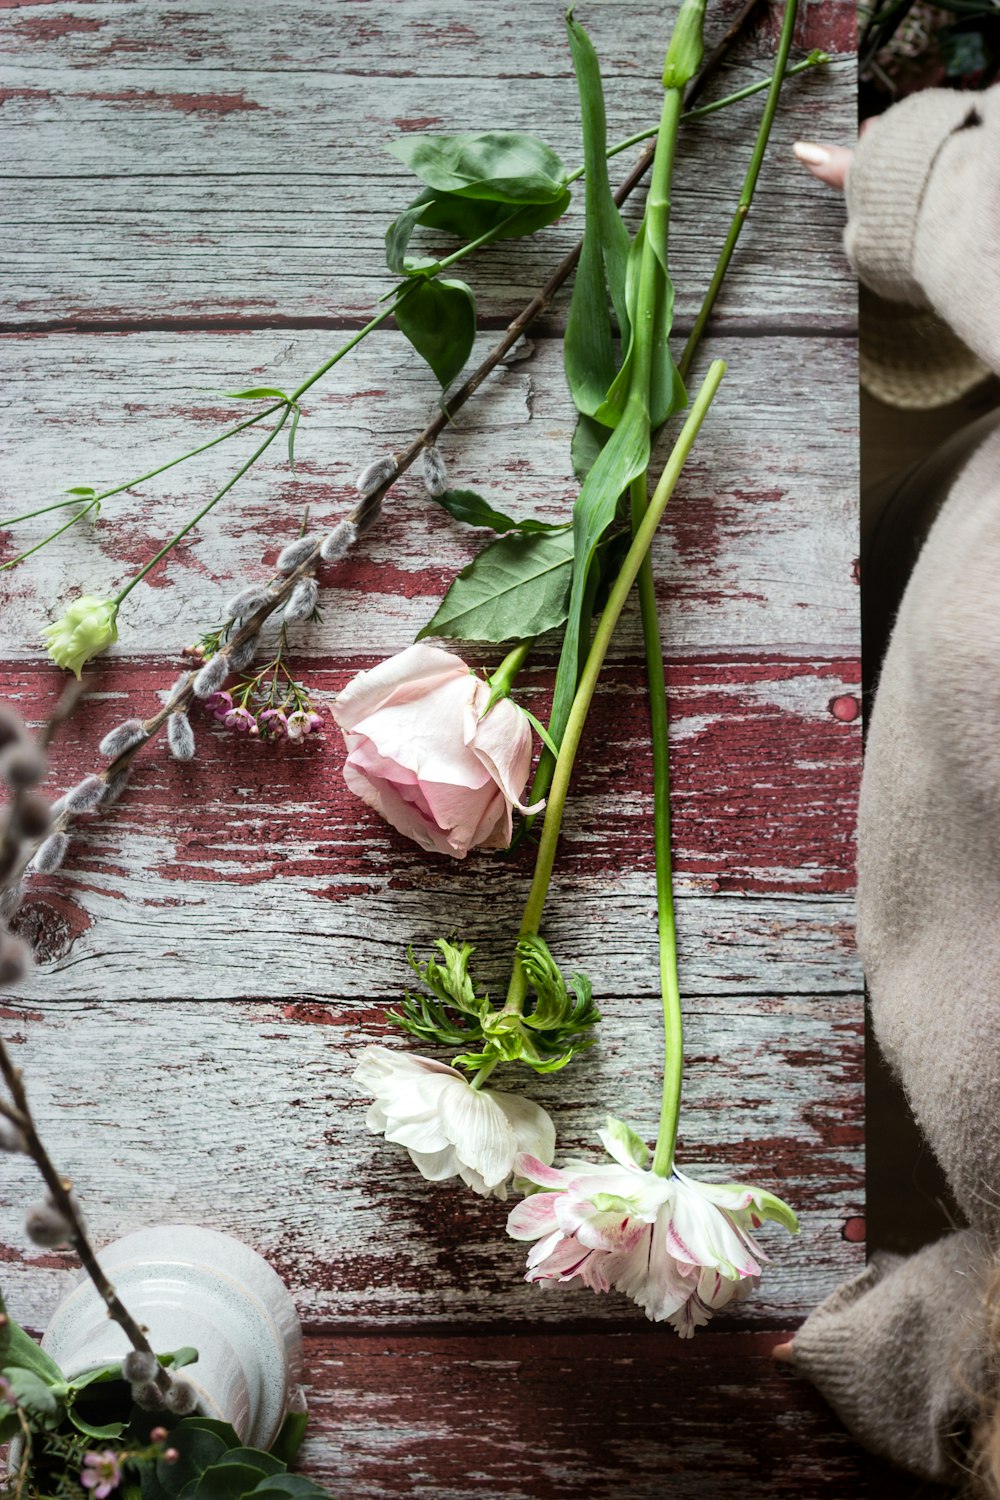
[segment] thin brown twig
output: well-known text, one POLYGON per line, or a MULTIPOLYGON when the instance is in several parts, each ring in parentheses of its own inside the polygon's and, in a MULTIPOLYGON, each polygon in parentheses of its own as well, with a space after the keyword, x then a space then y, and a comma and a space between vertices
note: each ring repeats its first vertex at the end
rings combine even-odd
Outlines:
MULTIPOLYGON (((19 1129, 25 1141, 25 1152, 35 1164, 47 1187, 52 1205, 70 1227, 70 1242, 84 1269, 107 1308, 109 1316, 123 1331, 135 1350, 155 1356, 144 1331, 121 1302, 112 1284, 100 1266, 72 1192, 72 1183, 58 1172, 38 1134, 28 1101, 21 1071, 14 1065, 4 1041, 0 1038, 0 1072, 13 1102, 13 1108, 0 1104, 0 1113, 19 1129)), ((154 1382, 163 1395, 170 1389, 171 1379, 166 1369, 158 1364, 154 1382)))

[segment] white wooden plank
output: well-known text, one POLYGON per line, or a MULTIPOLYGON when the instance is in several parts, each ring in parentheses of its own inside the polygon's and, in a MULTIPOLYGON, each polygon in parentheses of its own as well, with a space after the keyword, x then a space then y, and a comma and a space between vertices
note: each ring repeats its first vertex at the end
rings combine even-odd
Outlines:
MULTIPOLYGON (((367 996, 361 964, 353 971, 359 1004, 317 1012, 272 1004, 131 1004, 120 990, 105 1003, 60 1001, 56 977, 44 1002, 6 1013, 4 1032, 26 1074, 42 1131, 60 1164, 74 1179, 98 1241, 159 1221, 205 1222, 246 1239, 268 1256, 289 1283, 304 1318, 327 1327, 486 1322, 570 1324, 579 1319, 644 1327, 643 1315, 622 1299, 530 1288, 521 1281, 523 1249, 504 1238, 504 1206, 421 1180, 399 1148, 390 1148, 365 1131, 365 1100, 350 1076, 357 1048, 380 1037, 380 1007, 367 996)), ((844 1237, 844 1224, 858 1209, 857 1073, 860 1041, 857 998, 816 996, 785 1001, 715 1000, 689 1017, 682 1156, 696 1176, 757 1180, 782 1193, 802 1212, 800 1239, 769 1229, 765 1246, 773 1258, 756 1299, 739 1313, 740 1323, 786 1326, 857 1265, 860 1248, 844 1237)), ((606 1110, 618 1110, 651 1132, 658 1112, 659 1030, 655 1004, 629 997, 607 1015, 600 1047, 559 1076, 510 1081, 554 1112, 564 1152, 587 1151, 606 1110)), ((37 1194, 29 1163, 7 1157, 0 1195, 0 1234, 9 1248, 3 1286, 13 1313, 34 1326, 42 1324, 69 1279, 60 1256, 29 1247, 18 1224, 24 1205, 37 1194)), ((287 954, 244 922, 232 945, 253 945, 259 965, 278 970, 287 954)))
MULTIPOLYGON (((386 225, 414 194, 414 181, 383 147, 402 132, 520 128, 543 135, 573 167, 581 153, 576 94, 559 5, 546 1, 527 10, 415 0, 269 10, 245 25, 242 6, 229 1, 209 6, 66 4, 54 15, 14 15, 0 34, 5 70, 4 121, 8 274, 0 317, 9 325, 67 320, 216 317, 288 320, 366 315, 386 284, 382 240, 386 225)), ((852 326, 855 295, 838 247, 842 208, 790 158, 794 138, 848 139, 854 128, 854 61, 844 56, 836 67, 790 84, 757 200, 720 313, 727 323, 852 326)), ((760 108, 759 100, 692 125, 677 174, 672 257, 681 318, 695 311, 736 200, 760 108)), ((666 20, 662 6, 645 1, 637 6, 589 5, 585 16, 605 63, 611 139, 622 139, 657 121, 666 20)), ((576 211, 528 245, 492 249, 472 272, 485 316, 509 317, 541 283, 580 231, 576 211)), ((773 49, 773 33, 755 29, 714 87, 719 95, 765 75, 773 49)), ((850 47, 845 6, 808 7, 800 39, 803 46, 850 47)))
MULTIPOLYGON (((680 654, 713 651, 800 653, 811 657, 857 651, 855 351, 851 340, 709 339, 702 357, 725 356, 731 366, 664 523, 656 555, 669 649, 680 654)), ((63 335, 5 340, 10 387, 17 394, 0 441, 3 516, 50 502, 73 483, 108 487, 209 439, 248 412, 211 394, 262 382, 291 386, 320 364, 339 343, 337 335, 312 333, 144 334, 88 339, 63 335)), ((369 338, 309 396, 298 440, 299 477, 290 475, 278 441, 260 465, 128 601, 122 613, 120 654, 173 652, 215 622, 234 582, 263 576, 308 504, 317 526, 330 522, 354 502, 352 478, 373 455, 405 446, 435 412, 436 383, 399 334, 369 338)), ((93 538, 78 527, 17 570, 0 575, 0 650, 11 659, 37 655, 40 629, 80 590, 111 594, 231 473, 249 449, 247 435, 108 503, 93 538)), ((460 526, 428 501, 414 472, 394 489, 378 527, 357 550, 328 599, 323 626, 302 632, 300 655, 401 649, 426 622, 451 579, 488 537, 460 526)), ((440 441, 455 484, 477 488, 510 513, 565 518, 576 494, 568 453, 574 415, 565 389, 558 341, 539 340, 532 358, 497 372, 440 441)), ((45 517, 10 534, 4 557, 42 537, 45 517)), ((659 443, 654 469, 669 449, 669 431, 659 443)))

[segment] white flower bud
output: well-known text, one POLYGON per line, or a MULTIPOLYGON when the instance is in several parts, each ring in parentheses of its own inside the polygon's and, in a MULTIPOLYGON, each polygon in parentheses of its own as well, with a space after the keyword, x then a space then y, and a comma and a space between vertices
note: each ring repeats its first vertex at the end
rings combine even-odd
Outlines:
POLYGON ((299 580, 284 608, 283 618, 286 622, 291 623, 309 619, 316 609, 318 598, 318 585, 314 577, 306 577, 299 580))
POLYGON ((448 478, 445 462, 436 446, 424 446, 422 457, 424 483, 430 495, 436 497, 444 493, 448 487, 448 478))
POLYGON ((251 584, 240 591, 230 599, 226 606, 226 613, 229 618, 236 619, 247 618, 269 601, 270 597, 265 587, 260 584, 251 584))
POLYGON ((63 801, 65 810, 78 814, 92 811, 100 804, 104 797, 105 783, 101 778, 95 775, 88 775, 82 782, 64 794, 63 801))
POLYGON ((321 559, 326 563, 334 563, 342 559, 357 539, 357 529, 354 523, 348 519, 343 519, 334 528, 323 540, 320 550, 321 559))
POLYGON ((114 759, 148 738, 142 720, 130 719, 117 726, 106 734, 99 744, 99 752, 108 759, 114 759))
POLYGON ((200 670, 195 677, 192 690, 198 698, 203 699, 220 689, 231 671, 227 655, 220 653, 211 658, 200 670))
POLYGON ((166 1393, 161 1398, 162 1404, 165 1409, 179 1416, 189 1415, 194 1411, 197 1405, 197 1395, 193 1386, 187 1381, 178 1379, 172 1381, 166 1393))
POLYGON ((30 862, 29 869, 37 873, 48 874, 55 872, 63 863, 69 846, 69 836, 64 832, 56 832, 49 836, 41 845, 30 862))
POLYGON ((25 1229, 30 1240, 38 1246, 46 1248, 53 1248, 67 1244, 72 1237, 72 1227, 70 1223, 51 1202, 42 1202, 34 1205, 26 1212, 25 1229))
POLYGON ((398 467, 395 456, 390 454, 373 461, 359 474, 355 482, 355 486, 360 495, 365 498, 372 494, 396 476, 398 467))
POLYGON ((167 736, 168 746, 173 757, 181 761, 189 761, 194 758, 196 750, 194 733, 186 713, 182 712, 174 712, 169 715, 167 722, 167 736))
POLYGON ((286 546, 279 555, 276 565, 278 572, 286 576, 294 572, 297 567, 307 559, 316 547, 317 541, 316 536, 304 536, 297 539, 286 546))
POLYGON ((124 1358, 122 1362, 122 1372, 125 1379, 131 1383, 135 1384, 154 1380, 160 1364, 153 1352, 133 1349, 124 1358))

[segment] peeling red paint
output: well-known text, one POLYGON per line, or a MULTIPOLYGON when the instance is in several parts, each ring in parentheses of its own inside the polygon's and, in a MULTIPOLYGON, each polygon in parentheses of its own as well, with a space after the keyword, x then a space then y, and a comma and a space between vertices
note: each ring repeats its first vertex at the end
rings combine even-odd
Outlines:
POLYGON ((237 112, 246 112, 260 110, 264 107, 255 101, 247 99, 244 93, 162 93, 151 90, 142 91, 132 89, 121 91, 88 91, 84 96, 93 101, 168 108, 186 113, 200 113, 222 116, 237 112))
POLYGON ((106 23, 99 19, 77 15, 64 14, 56 16, 34 17, 17 23, 13 30, 18 37, 31 42, 44 42, 56 40, 64 36, 79 33, 93 33, 101 30, 106 23))

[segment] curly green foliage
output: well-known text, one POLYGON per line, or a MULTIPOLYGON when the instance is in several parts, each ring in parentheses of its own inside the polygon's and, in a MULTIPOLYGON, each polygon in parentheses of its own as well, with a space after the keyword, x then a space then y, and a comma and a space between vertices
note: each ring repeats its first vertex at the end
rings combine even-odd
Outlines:
POLYGON ((535 934, 519 939, 516 953, 525 973, 531 993, 521 1012, 495 1008, 486 993, 478 993, 468 970, 474 946, 439 940, 434 944, 441 956, 421 964, 410 950, 407 961, 431 995, 406 994, 398 1012, 390 1012, 390 1019, 422 1041, 466 1049, 452 1059, 455 1065, 473 1072, 501 1062, 519 1062, 541 1073, 555 1072, 568 1064, 576 1053, 592 1045, 595 1037, 588 1034, 601 1018, 593 1002, 591 984, 585 975, 575 974, 566 982, 545 942, 535 934))

